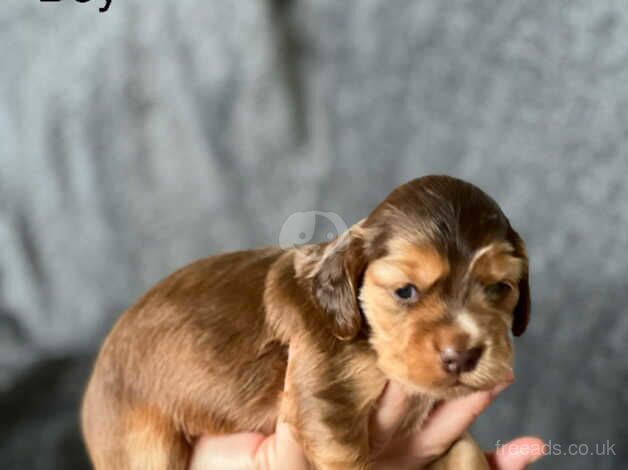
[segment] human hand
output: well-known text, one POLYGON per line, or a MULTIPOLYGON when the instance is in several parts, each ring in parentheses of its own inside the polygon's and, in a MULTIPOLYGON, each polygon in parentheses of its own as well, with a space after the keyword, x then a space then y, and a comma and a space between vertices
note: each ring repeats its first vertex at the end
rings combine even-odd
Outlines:
MULTIPOLYGON (((376 470, 401 469, 415 469, 420 468, 443 453, 459 438, 500 392, 506 388, 508 383, 502 384, 489 391, 482 391, 437 405, 421 428, 406 438, 391 440, 406 410, 406 396, 398 384, 390 382, 382 394, 370 424, 376 470)), ((275 434, 268 436, 258 433, 247 433, 201 438, 194 449, 190 470, 236 469, 277 470, 308 470, 310 466, 289 424, 281 422, 277 426, 275 434)), ((498 470, 521 470, 542 456, 541 451, 543 443, 540 439, 532 437, 521 437, 501 446, 497 451, 485 454, 492 468, 498 470), (523 453, 511 451, 518 448, 537 449, 536 452, 523 453)))

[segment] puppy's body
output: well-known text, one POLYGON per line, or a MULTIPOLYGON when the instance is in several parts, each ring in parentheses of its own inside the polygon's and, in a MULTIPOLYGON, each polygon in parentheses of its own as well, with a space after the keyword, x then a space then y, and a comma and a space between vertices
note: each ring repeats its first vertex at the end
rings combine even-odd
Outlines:
MULTIPOLYGON (((251 431, 272 432, 278 418, 292 422, 311 462, 319 469, 369 469, 368 417, 389 378, 406 385, 414 403, 399 432, 404 433, 421 423, 435 399, 455 396, 495 385, 510 365, 511 350, 507 335, 521 286, 489 305, 479 293, 456 294, 470 286, 466 277, 506 279, 511 285, 527 278, 527 272, 513 260, 525 257, 518 239, 508 241, 511 233, 491 233, 476 243, 459 263, 454 248, 438 243, 425 226, 419 238, 407 232, 419 226, 393 227, 404 200, 414 197, 398 189, 365 220, 331 243, 287 250, 268 248, 218 255, 194 263, 167 277, 124 313, 102 346, 83 403, 82 428, 95 469, 186 469, 194 439, 201 435, 251 431), (443 372, 439 352, 462 341, 467 349, 479 344, 486 351, 475 372, 443 372), (405 284, 418 286, 423 295, 413 304, 389 294, 405 284), (509 244, 479 258, 478 249, 493 251, 492 242, 509 244), (475 325, 472 332, 465 330, 462 323, 475 325), (457 270, 459 264, 469 272, 457 270)), ((463 454, 473 469, 486 466, 480 451, 467 439, 450 451, 458 463, 463 454)), ((463 182, 445 177, 433 177, 446 196, 463 182)), ((429 177, 406 184, 412 190, 429 186, 429 177)), ((508 229, 502 220, 483 230, 508 229)), ((464 189, 474 195, 478 190, 468 184, 464 189)), ((448 468, 445 457, 438 468, 448 468)))
MULTIPOLYGON (((132 435, 145 432, 155 434, 166 432, 168 441, 176 440, 180 455, 171 459, 180 463, 178 468, 185 468, 188 444, 194 436, 246 430, 272 432, 277 416, 287 363, 287 346, 276 339, 265 319, 263 301, 265 280, 270 267, 283 254, 281 250, 270 248, 222 255, 198 261, 178 271, 154 287, 123 315, 103 345, 86 395, 83 416, 85 437, 97 468, 140 468, 133 461, 153 452, 134 441, 132 450, 124 447, 132 435), (130 460, 123 467, 107 461, 111 457, 130 460)), ((169 464, 149 468, 172 468, 169 464)))
MULTIPOLYGON (((281 292, 275 293, 273 283, 294 282, 294 278, 280 280, 268 275, 274 263, 290 265, 295 254, 274 247, 219 255, 198 261, 178 271, 155 286, 121 317, 102 347, 85 399, 83 416, 85 437, 96 468, 186 468, 189 445, 195 436, 243 431, 272 432, 280 412, 283 396, 285 409, 296 420, 296 410, 291 411, 284 389, 291 332, 281 326, 298 331, 301 320, 288 299, 282 299, 286 310, 266 306, 265 298, 271 304, 281 292), (156 465, 157 456, 164 456, 163 464, 156 465), (165 451, 154 452, 161 441, 165 451), (141 465, 143 461, 151 462, 151 466, 141 465)), ((345 396, 357 413, 345 407, 343 417, 333 409, 325 419, 336 421, 338 431, 354 432, 359 414, 364 418, 383 388, 386 378, 375 366, 375 359, 365 340, 349 344, 325 340, 319 346, 316 331, 311 334, 294 335, 292 355, 299 364, 290 369, 300 388, 336 395, 339 400, 345 396), (344 374, 352 379, 352 390, 334 390, 336 379, 344 374), (321 369, 319 362, 334 367, 321 369), (297 361, 300 355, 307 356, 304 361, 297 361)), ((313 402, 311 412, 325 412, 313 402)), ((338 383, 339 388, 350 385, 338 383)), ((321 444, 330 445, 325 439, 321 444)))

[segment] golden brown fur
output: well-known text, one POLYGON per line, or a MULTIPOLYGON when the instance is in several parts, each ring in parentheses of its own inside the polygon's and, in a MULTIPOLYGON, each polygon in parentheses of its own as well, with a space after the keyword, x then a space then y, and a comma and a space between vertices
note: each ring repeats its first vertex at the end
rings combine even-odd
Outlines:
MULTIPOLYGON (((213 256, 187 266, 160 282, 124 313, 103 344, 86 392, 82 412, 83 434, 96 469, 185 469, 194 440, 198 435, 251 431, 272 432, 279 416, 294 424, 309 460, 319 469, 369 469, 368 418, 387 380, 395 379, 406 387, 414 405, 399 432, 406 432, 421 423, 434 401, 492 387, 503 379, 513 360, 508 329, 519 335, 525 330, 529 309, 527 262, 523 243, 495 203, 476 187, 451 177, 434 176, 417 179, 397 188, 369 216, 332 242, 287 250, 272 247, 213 256), (444 370, 440 354, 446 347, 463 350, 476 347, 482 354, 473 369, 454 374, 444 370), (408 284, 415 285, 420 295, 414 302, 400 301, 394 291, 408 284)), ((465 462, 465 468, 484 468, 487 464, 471 439, 463 438, 436 465, 453 469, 452 462, 465 462)))

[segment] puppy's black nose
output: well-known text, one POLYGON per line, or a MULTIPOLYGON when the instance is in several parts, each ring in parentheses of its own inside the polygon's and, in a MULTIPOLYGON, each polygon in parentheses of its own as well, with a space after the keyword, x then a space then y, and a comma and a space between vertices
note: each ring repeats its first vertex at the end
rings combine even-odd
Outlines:
POLYGON ((443 369, 447 372, 453 374, 459 374, 463 372, 469 372, 475 368, 482 354, 482 347, 476 347, 463 351, 458 351, 452 347, 445 347, 440 353, 443 369))

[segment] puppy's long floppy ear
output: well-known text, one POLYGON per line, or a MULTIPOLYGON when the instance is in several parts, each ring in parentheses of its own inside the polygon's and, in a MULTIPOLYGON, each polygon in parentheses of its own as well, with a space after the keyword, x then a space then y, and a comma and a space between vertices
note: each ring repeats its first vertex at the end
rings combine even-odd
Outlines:
POLYGON ((524 242, 516 231, 509 227, 508 237, 514 248, 514 255, 522 259, 523 263, 523 271, 519 283, 519 300, 513 312, 513 317, 512 332, 514 336, 521 336, 525 331, 529 322, 531 305, 529 281, 529 262, 524 242))
POLYGON ((323 315, 332 332, 338 339, 345 340, 353 339, 361 329, 362 321, 358 300, 358 290, 366 263, 364 252, 364 239, 361 221, 350 228, 336 239, 322 248, 322 252, 311 273, 313 299, 318 308, 323 315))

